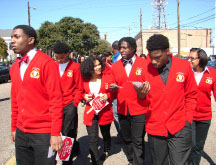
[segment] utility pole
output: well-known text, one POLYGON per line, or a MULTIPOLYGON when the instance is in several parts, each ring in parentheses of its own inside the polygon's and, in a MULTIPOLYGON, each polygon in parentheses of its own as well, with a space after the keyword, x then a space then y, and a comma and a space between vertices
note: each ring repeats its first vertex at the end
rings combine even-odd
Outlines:
POLYGON ((129 38, 130 36, 130 25, 129 27, 129 38))
POLYGON ((143 39, 142 34, 142 9, 140 7, 140 31, 141 39, 140 37, 141 41, 140 40, 141 44, 141 54, 143 54, 143 41, 142 37, 143 39))
MULTIPOLYGON (((214 45, 213 51, 214 53, 214 49, 216 48, 216 34, 215 32, 214 45)), ((216 15, 216 7, 215 9, 215 17, 216 15)), ((215 28, 216 26, 216 18, 215 20, 215 28)), ((216 0, 215 1, 215 8, 216 6, 216 0)))
POLYGON ((181 44, 180 43, 180 26, 179 13, 179 0, 177 0, 177 15, 178 29, 178 56, 176 57, 180 57, 181 44))
POLYGON ((29 1, 27 2, 28 10, 28 25, 31 26, 30 23, 30 8, 29 1))

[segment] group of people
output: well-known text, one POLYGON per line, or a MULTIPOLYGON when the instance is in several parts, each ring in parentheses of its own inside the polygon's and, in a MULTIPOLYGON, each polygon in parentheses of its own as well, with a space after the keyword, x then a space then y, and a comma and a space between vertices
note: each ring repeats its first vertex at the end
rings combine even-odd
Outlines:
POLYGON ((79 142, 77 141, 78 123, 77 106, 83 99, 86 104, 83 114, 83 123, 86 127, 91 160, 93 165, 97 165, 111 155, 111 136, 110 131, 111 123, 114 121, 118 134, 118 141, 124 143, 126 150, 129 165, 143 165, 145 160, 144 153, 144 137, 147 132, 152 164, 161 165, 173 164, 177 165, 192 164, 199 164, 212 117, 211 104, 211 92, 216 95, 216 70, 207 67, 208 58, 204 50, 197 48, 191 48, 188 61, 174 57, 170 52, 168 38, 160 34, 153 35, 147 41, 148 55, 143 58, 136 55, 137 46, 134 37, 124 37, 112 44, 112 53, 108 52, 104 54, 105 60, 95 56, 88 57, 78 64, 69 58, 70 48, 65 42, 56 42, 53 49, 56 61, 35 48, 37 41, 37 34, 31 26, 19 25, 12 30, 11 46, 14 51, 22 56, 12 65, 10 72, 12 84, 11 89, 11 138, 16 150, 16 160, 18 165, 42 164, 47 165, 56 164, 55 155, 47 158, 49 146, 55 151, 59 151, 62 146, 61 134, 75 139, 69 161, 62 161, 64 165, 73 165, 73 159, 80 154, 79 142), (98 137, 99 127, 103 138, 104 146, 104 152, 100 154, 98 148, 98 137), (96 109, 93 103, 97 98, 104 107, 96 109))

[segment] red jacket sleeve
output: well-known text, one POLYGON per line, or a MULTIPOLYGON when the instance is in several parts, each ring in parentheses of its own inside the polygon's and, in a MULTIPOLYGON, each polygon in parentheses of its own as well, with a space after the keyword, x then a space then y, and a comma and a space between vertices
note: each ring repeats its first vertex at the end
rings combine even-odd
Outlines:
POLYGON ((186 117, 188 122, 192 123, 193 114, 196 108, 197 102, 197 87, 193 72, 192 73, 192 69, 189 64, 188 67, 188 74, 185 84, 185 103, 186 117))
MULTIPOLYGON (((216 74, 215 74, 214 80, 213 82, 212 91, 214 96, 215 102, 216 100, 216 74)), ((214 70, 215 72, 213 73, 216 73, 216 71, 216 70, 214 70)))
POLYGON ((60 76, 58 70, 58 68, 54 61, 49 61, 46 65, 44 69, 44 73, 45 81, 44 80, 45 87, 49 96, 49 109, 51 116, 52 120, 51 125, 51 136, 60 136, 60 134, 62 126, 63 108, 63 100, 62 96, 60 80, 60 76))
POLYGON ((75 86, 74 93, 75 93, 74 100, 74 105, 77 106, 82 99, 82 95, 83 89, 82 79, 80 71, 80 66, 78 65, 74 73, 74 79, 76 87, 75 86))
POLYGON ((16 127, 18 114, 18 107, 16 99, 16 95, 15 84, 13 82, 13 75, 12 77, 13 68, 11 68, 10 71, 10 76, 12 81, 11 86, 11 130, 12 132, 16 131, 16 127))

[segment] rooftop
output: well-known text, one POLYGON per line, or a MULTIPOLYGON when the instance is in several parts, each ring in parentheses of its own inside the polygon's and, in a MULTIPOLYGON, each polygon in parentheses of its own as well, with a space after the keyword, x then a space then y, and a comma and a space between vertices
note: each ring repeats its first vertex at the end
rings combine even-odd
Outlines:
POLYGON ((0 37, 11 37, 12 29, 0 29, 0 37))

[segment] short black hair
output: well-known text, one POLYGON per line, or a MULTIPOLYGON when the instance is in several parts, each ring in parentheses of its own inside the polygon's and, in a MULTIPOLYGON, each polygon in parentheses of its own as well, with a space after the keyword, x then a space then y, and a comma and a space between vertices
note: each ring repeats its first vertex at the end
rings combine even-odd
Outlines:
POLYGON ((165 50, 169 48, 169 41, 167 37, 161 34, 156 34, 152 35, 147 41, 147 43, 146 47, 148 51, 159 50, 165 50))
POLYGON ((130 46, 131 47, 134 49, 134 54, 136 52, 137 48, 136 40, 134 38, 130 37, 124 37, 120 39, 118 45, 119 49, 120 49, 121 44, 123 41, 127 42, 130 46))
POLYGON ((70 51, 70 47, 64 42, 56 42, 54 45, 53 49, 54 53, 60 54, 65 53, 71 52, 70 51))
POLYGON ((97 59, 100 62, 102 71, 105 69, 105 66, 103 62, 100 57, 96 56, 97 57, 93 56, 89 56, 89 57, 85 59, 85 60, 81 65, 80 70, 81 68, 81 73, 82 77, 85 81, 89 81, 91 78, 94 72, 94 63, 97 59))
POLYGON ((18 25, 14 27, 13 30, 16 29, 22 29, 25 34, 29 37, 34 37, 35 38, 34 45, 38 44, 37 43, 37 34, 35 30, 35 29, 30 26, 26 25, 18 25))
POLYGON ((204 69, 207 65, 208 63, 208 57, 206 53, 203 49, 197 48, 192 48, 191 47, 190 52, 197 52, 197 53, 199 60, 199 64, 198 65, 202 68, 204 69))
POLYGON ((118 51, 119 48, 118 43, 119 45, 119 40, 118 42, 117 40, 112 43, 112 48, 117 49, 118 51))
POLYGON ((113 54, 110 52, 106 52, 102 55, 105 57, 108 57, 113 54))

